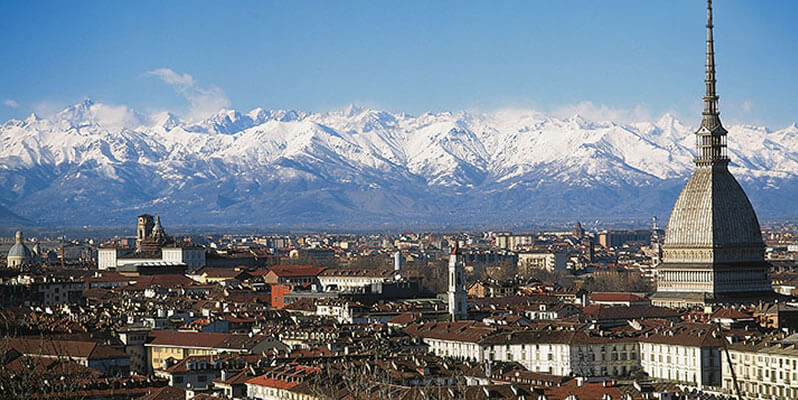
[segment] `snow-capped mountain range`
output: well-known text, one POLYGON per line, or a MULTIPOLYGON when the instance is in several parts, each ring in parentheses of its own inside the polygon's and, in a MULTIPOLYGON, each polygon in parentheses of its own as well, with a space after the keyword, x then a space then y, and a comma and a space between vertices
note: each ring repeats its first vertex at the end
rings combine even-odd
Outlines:
MULTIPOLYGON (((246 113, 224 109, 204 121, 188 122, 169 112, 145 116, 121 106, 111 106, 85 101, 46 119, 32 115, 24 120, 8 120, 0 126, 0 206, 34 223, 52 225, 128 225, 134 216, 143 212, 164 214, 173 224, 333 224, 338 226, 392 223, 444 223, 465 224, 651 215, 667 216, 693 166, 694 130, 667 114, 655 122, 624 124, 608 121, 590 121, 578 116, 562 119, 531 110, 511 110, 488 113, 429 113, 413 116, 350 106, 344 110, 324 113, 256 109, 246 113)), ((760 217, 797 216, 794 199, 798 191, 798 126, 773 131, 756 126, 728 126, 731 170, 746 190, 760 217)))

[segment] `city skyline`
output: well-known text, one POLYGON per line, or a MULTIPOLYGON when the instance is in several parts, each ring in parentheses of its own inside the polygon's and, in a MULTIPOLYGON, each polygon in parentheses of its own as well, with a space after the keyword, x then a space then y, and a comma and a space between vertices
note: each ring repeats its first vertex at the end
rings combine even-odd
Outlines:
MULTIPOLYGON (((4 111, 42 113, 0 123, 0 386, 8 398, 304 400, 731 400, 798 399, 798 123, 776 130, 744 121, 790 116, 795 77, 782 74, 792 65, 785 7, 730 1, 669 3, 617 2, 479 3, 165 3, 53 3, 34 18, 16 18, 11 29, 20 58, 35 48, 48 56, 23 69, 15 62, 0 65, 4 111), (359 95, 361 104, 326 112, 314 110, 359 95), (262 110, 246 104, 266 88, 274 89, 262 110), (469 108, 460 112, 422 112, 439 107, 469 108), (700 108, 683 99, 697 91, 700 108), (90 92, 83 100, 64 100, 80 92, 90 92), (702 48, 681 45, 682 35, 702 48)), ((4 15, 24 16, 29 4, 3 5, 4 15)))
MULTIPOLYGON (((23 118, 33 111, 45 117, 85 98, 112 105, 124 105, 143 113, 169 110, 191 119, 206 117, 224 107, 247 111, 255 107, 316 112, 340 109, 351 103, 392 111, 413 113, 468 110, 487 111, 509 108, 534 109, 564 117, 579 113, 591 119, 629 121, 654 120, 667 111, 692 124, 701 105, 700 82, 693 71, 701 67, 702 44, 693 39, 702 29, 698 2, 681 1, 664 4, 626 1, 607 4, 588 2, 520 2, 498 7, 468 3, 406 3, 388 8, 368 3, 235 4, 185 3, 162 9, 154 3, 66 5, 50 2, 47 14, 30 5, 5 3, 0 10, 10 17, 9 34, 17 40, 0 43, 0 51, 13 56, 0 67, 0 120, 23 118)), ((788 16, 796 5, 723 1, 718 12, 718 74, 722 79, 720 108, 728 124, 747 123, 778 129, 796 121, 791 111, 798 108, 792 95, 798 84, 789 67, 794 64, 796 36, 788 16)))

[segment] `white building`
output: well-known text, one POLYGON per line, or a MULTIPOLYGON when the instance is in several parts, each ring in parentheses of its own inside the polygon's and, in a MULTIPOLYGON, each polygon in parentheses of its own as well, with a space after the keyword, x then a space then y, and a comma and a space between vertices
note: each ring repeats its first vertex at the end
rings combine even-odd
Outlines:
POLYGON ((742 396, 747 399, 793 399, 798 398, 798 348, 798 336, 794 335, 783 339, 768 338, 732 344, 728 348, 731 365, 724 356, 723 363, 723 378, 722 387, 724 393, 737 395, 732 376, 732 367, 742 396))
POLYGON ((189 269, 194 270, 205 266, 206 261, 204 248, 196 245, 184 245, 177 245, 174 247, 166 247, 161 249, 162 255, 161 261, 172 263, 185 263, 189 269))
POLYGON ((543 251, 527 251, 518 253, 518 260, 519 274, 523 271, 540 270, 545 270, 549 271, 562 270, 566 270, 567 254, 563 252, 543 251))
POLYGON ((247 394, 248 399, 266 400, 305 399, 314 398, 318 398, 315 396, 310 396, 295 392, 290 390, 304 381, 307 377, 319 371, 318 368, 298 365, 286 365, 277 366, 266 370, 264 375, 252 378, 246 382, 247 394))
POLYGON ((329 317, 334 318, 341 323, 354 323, 356 315, 363 312, 364 308, 360 303, 350 301, 341 299, 323 299, 316 302, 316 310, 315 314, 320 317, 329 317))
POLYGON ((412 325, 405 332, 420 337, 429 346, 429 350, 439 356, 470 360, 478 362, 495 361, 516 362, 521 364, 530 371, 565 376, 572 374, 584 376, 626 376, 640 366, 639 347, 636 338, 603 336, 575 330, 533 330, 507 331, 470 321, 460 321, 447 323, 432 323, 412 325))
POLYGON ((641 368, 652 378, 677 382, 701 389, 708 387, 719 387, 721 383, 721 372, 723 337, 717 333, 717 327, 712 325, 693 323, 681 323, 672 328, 659 331, 640 338, 641 368))
POLYGON ((139 265, 147 263, 154 264, 172 265, 185 264, 189 270, 194 270, 205 266, 206 261, 205 254, 205 249, 199 246, 182 244, 171 247, 160 248, 160 252, 154 252, 146 254, 137 253, 131 249, 123 249, 112 247, 103 247, 98 250, 98 269, 102 270, 115 269, 121 266, 130 265, 139 265))
POLYGON ((505 234, 495 235, 495 245, 500 248, 514 251, 521 247, 534 245, 534 236, 530 235, 519 235, 505 234))
POLYGON ((337 269, 327 269, 321 272, 318 276, 319 282, 324 291, 336 291, 360 293, 365 292, 368 287, 375 283, 388 282, 394 280, 395 271, 392 269, 350 269, 341 268, 337 269))

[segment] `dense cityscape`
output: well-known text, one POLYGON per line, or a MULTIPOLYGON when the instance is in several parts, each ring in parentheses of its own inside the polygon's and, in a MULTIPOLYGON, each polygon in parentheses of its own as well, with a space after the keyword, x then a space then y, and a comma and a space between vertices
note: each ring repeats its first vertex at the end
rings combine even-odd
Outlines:
POLYGON ((0 398, 187 400, 192 399, 291 400, 364 399, 665 400, 798 399, 798 224, 771 219, 761 225, 750 199, 728 167, 732 159, 718 108, 712 1, 707 6, 705 90, 692 174, 677 197, 667 222, 652 220, 634 229, 576 221, 555 228, 530 231, 317 231, 251 231, 245 226, 178 233, 170 215, 147 209, 125 226, 91 233, 76 228, 67 233, 15 221, 3 228, 19 230, 0 241, 0 398))
POLYGON ((69 398, 362 398, 364 393, 395 398, 473 398, 624 399, 675 399, 698 394, 704 398, 733 396, 737 385, 743 393, 771 393, 778 398, 792 398, 798 391, 794 366, 798 306, 789 303, 798 286, 798 232, 790 225, 763 232, 775 299, 743 303, 680 304, 666 309, 656 297, 656 270, 662 263, 663 229, 587 231, 577 222, 568 230, 530 233, 490 232, 367 234, 198 235, 173 238, 159 217, 144 214, 130 224, 136 236, 120 236, 104 241, 17 237, 5 239, 7 268, 3 269, 2 323, 6 358, 3 387, 10 393, 69 398))

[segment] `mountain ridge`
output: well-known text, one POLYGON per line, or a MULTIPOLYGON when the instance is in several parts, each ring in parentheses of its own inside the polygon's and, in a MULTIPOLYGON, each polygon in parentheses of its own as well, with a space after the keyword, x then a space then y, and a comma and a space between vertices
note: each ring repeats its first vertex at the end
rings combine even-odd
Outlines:
MULTIPOLYGON (((224 109, 202 121, 187 122, 171 112, 146 116, 124 106, 112 106, 85 100, 47 119, 33 115, 24 120, 8 120, 0 125, 0 204, 22 218, 44 225, 96 225, 100 223, 124 223, 140 212, 163 213, 179 224, 249 224, 256 225, 310 223, 338 225, 355 224, 451 223, 454 217, 478 224, 500 221, 535 221, 560 218, 667 216, 681 188, 693 169, 693 130, 668 113, 653 122, 625 123, 589 120, 579 115, 561 119, 533 110, 503 110, 490 113, 460 112, 427 113, 416 116, 354 106, 342 110, 320 113, 256 108, 247 112, 224 109)), ((732 172, 746 189, 760 217, 796 217, 788 199, 798 193, 798 127, 794 124, 778 131, 749 125, 730 125, 729 144, 732 172)))

